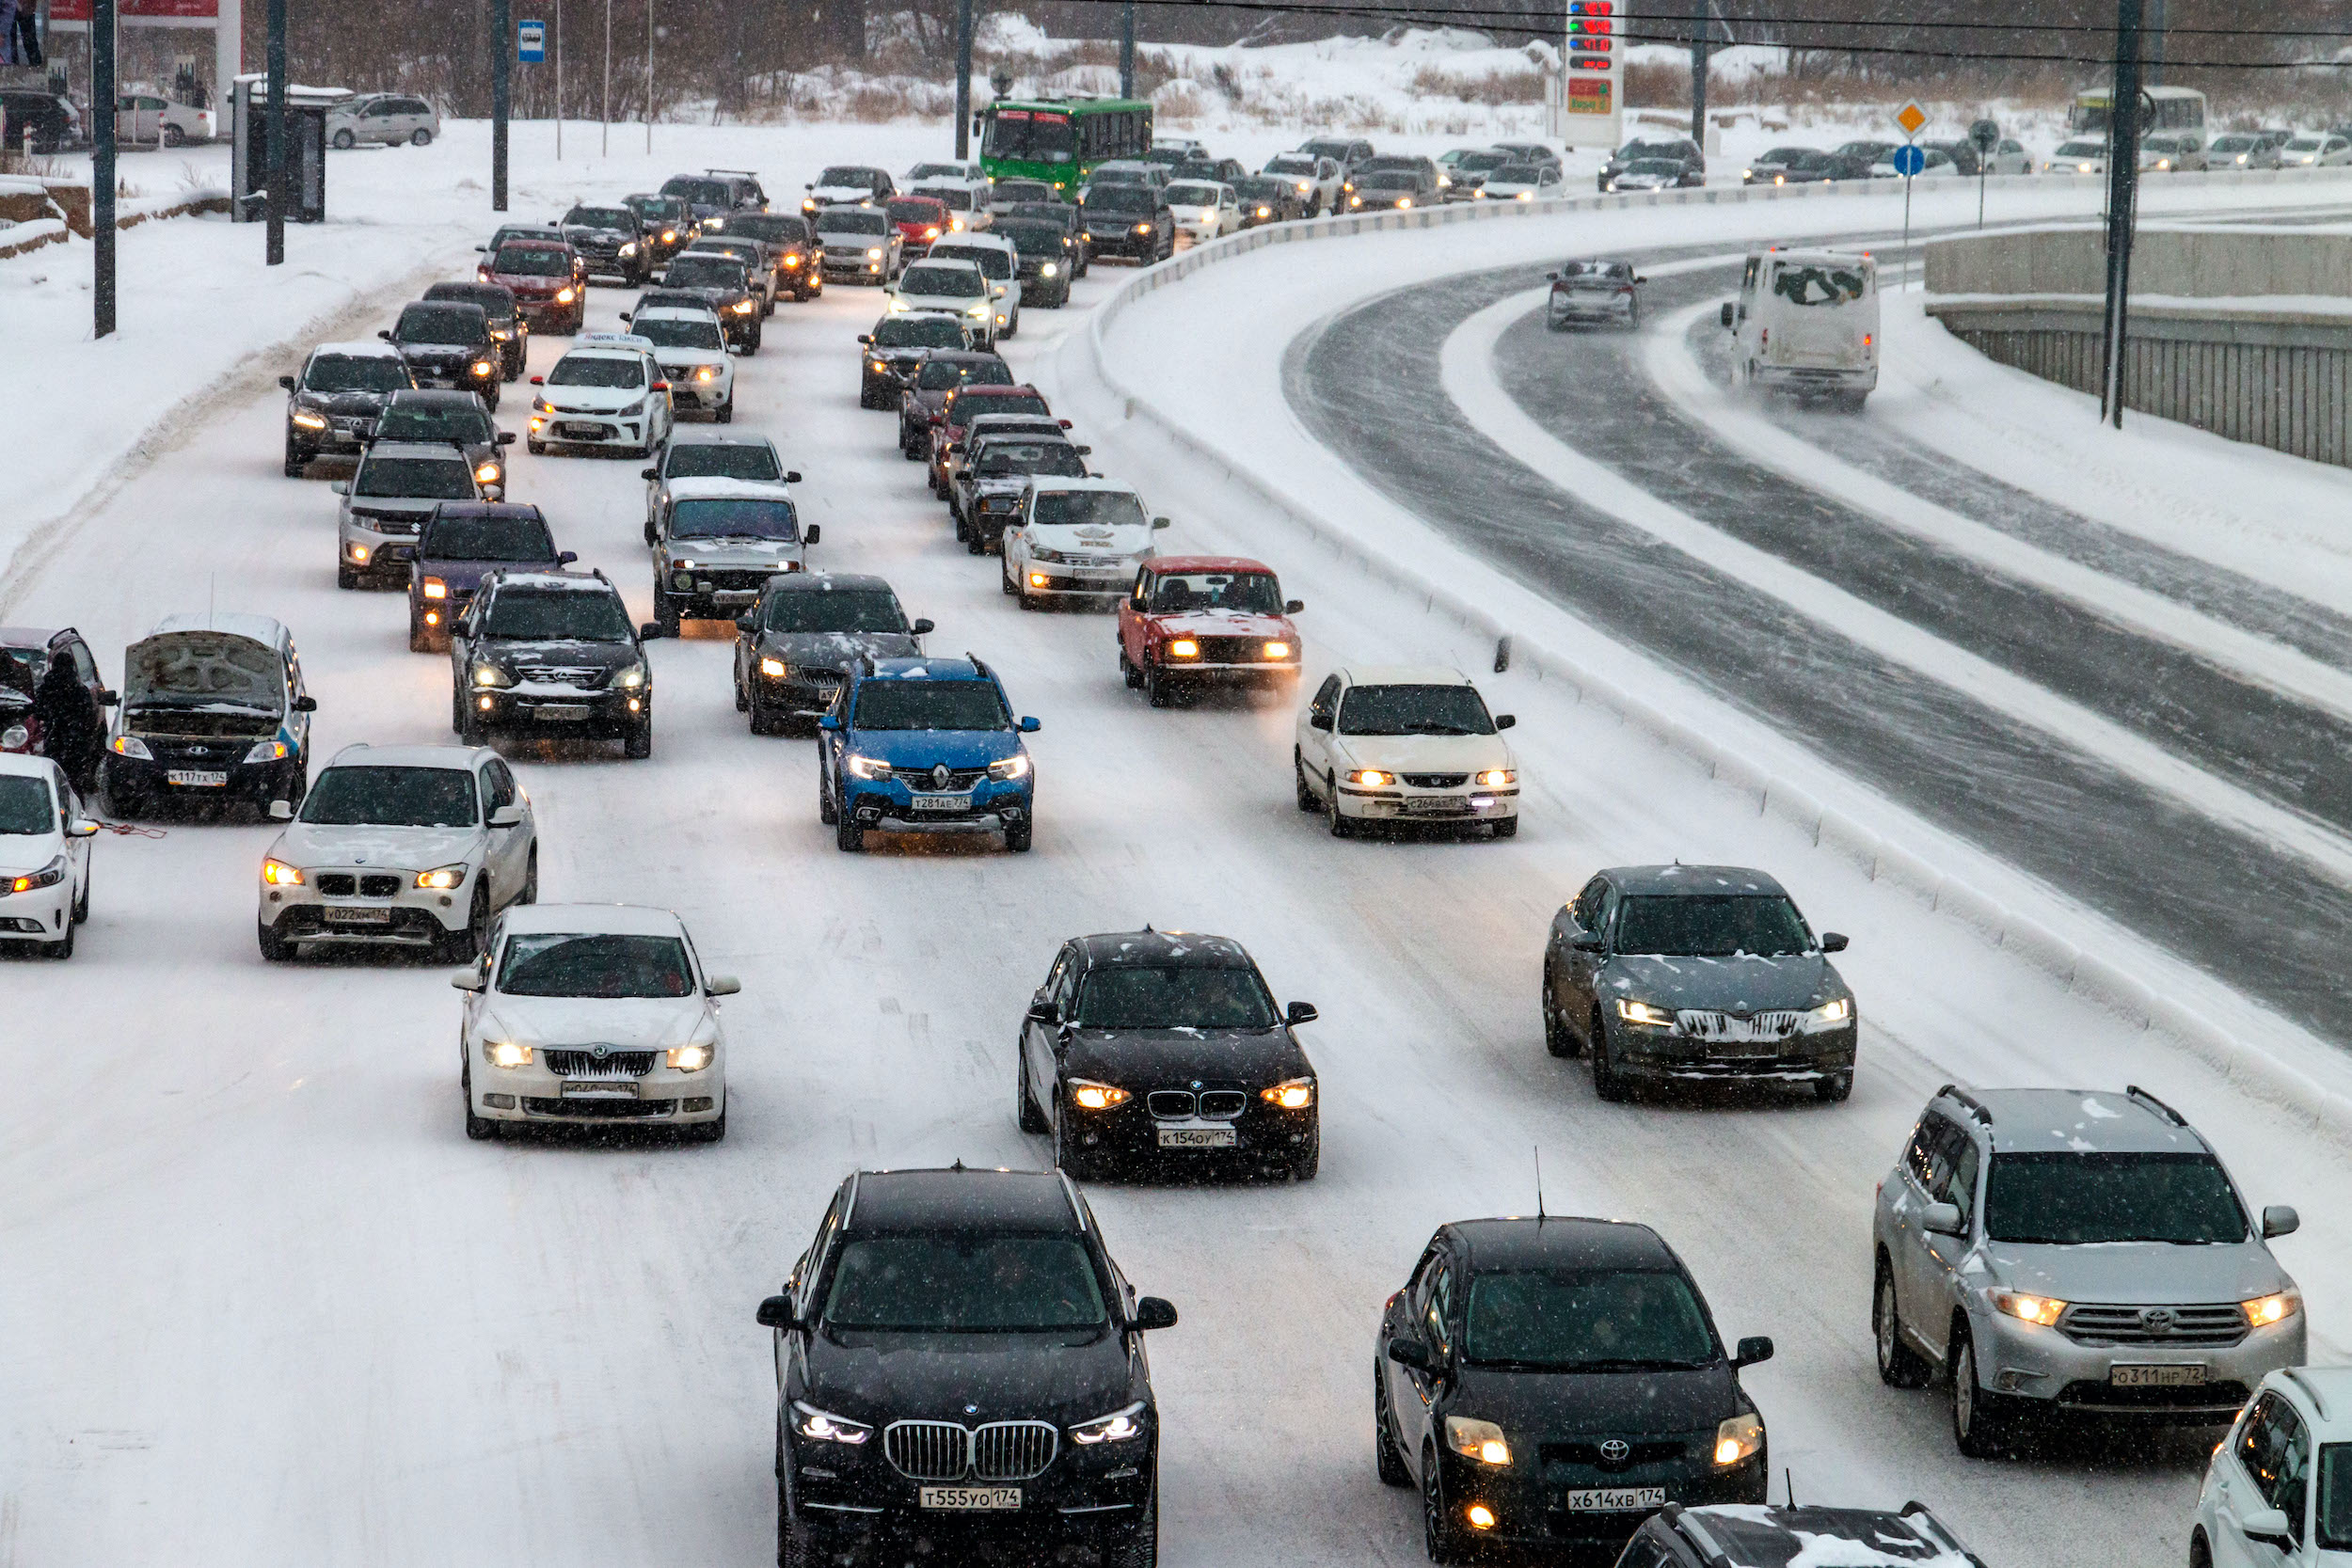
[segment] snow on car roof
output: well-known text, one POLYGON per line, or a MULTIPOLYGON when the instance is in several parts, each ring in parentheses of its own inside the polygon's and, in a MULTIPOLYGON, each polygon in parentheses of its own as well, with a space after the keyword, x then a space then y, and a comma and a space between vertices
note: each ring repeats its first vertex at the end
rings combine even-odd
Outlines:
POLYGON ((47 779, 52 777, 53 763, 45 756, 23 753, 0 753, 0 776, 30 776, 47 779))
MULTIPOLYGON (((633 312, 632 321, 641 322, 647 320, 704 320, 718 321, 717 312, 708 306, 675 303, 660 303, 647 306, 633 312)), ((639 341, 649 341, 641 338, 635 338, 639 341)))
POLYGON ((2143 1101, 2120 1091, 2059 1088, 1976 1089, 1972 1095, 1992 1115, 1995 1148, 2004 1152, 2134 1152, 2208 1153, 2207 1146, 2192 1129, 2179 1125, 2143 1101))
POLYGON ((402 459, 465 461, 464 455, 452 441, 392 440, 376 442, 368 451, 365 460, 402 459))
POLYGON ((620 904, 545 904, 510 906, 502 921, 509 935, 522 933, 653 935, 685 935, 682 922, 674 911, 647 907, 620 904))
POLYGON ((1377 665, 1351 669, 1346 673, 1352 685, 1422 685, 1468 686, 1472 684, 1463 673, 1448 667, 1430 665, 1377 665))
POLYGON ((183 613, 167 616, 155 626, 150 637, 195 631, 212 631, 242 638, 274 647, 288 637, 285 626, 272 618, 250 613, 208 611, 200 613, 183 613))
POLYGON ((349 357, 402 359, 403 356, 398 348, 383 341, 322 343, 313 348, 312 355, 334 355, 349 357))
POLYGON ((950 241, 944 241, 934 245, 930 253, 944 261, 954 259, 942 253, 965 248, 976 248, 1004 251, 1018 251, 1012 241, 993 233, 965 231, 950 241))
POLYGON ((1702 895, 1787 896, 1785 888, 1768 874, 1749 868, 1724 865, 1676 864, 1612 867, 1607 873, 1627 894, 1652 895, 1702 895))
POLYGON ((1038 493, 1101 492, 1136 494, 1134 484, 1122 480, 1089 477, 1031 476, 1033 485, 1038 493))
POLYGON ((754 481, 723 476, 675 477, 668 482, 667 490, 673 499, 728 498, 732 499, 791 499, 790 486, 783 481, 754 481))
POLYGON ((396 767, 469 770, 488 749, 448 745, 407 745, 377 746, 357 742, 337 752, 328 762, 328 768, 350 766, 396 767))
POLYGON ((867 674, 868 679, 909 679, 974 680, 985 678, 984 673, 968 657, 915 657, 876 660, 867 674))
POLYGON ((505 587, 528 587, 535 590, 576 591, 602 594, 618 594, 609 580, 599 576, 557 572, 523 572, 506 571, 496 574, 505 587))

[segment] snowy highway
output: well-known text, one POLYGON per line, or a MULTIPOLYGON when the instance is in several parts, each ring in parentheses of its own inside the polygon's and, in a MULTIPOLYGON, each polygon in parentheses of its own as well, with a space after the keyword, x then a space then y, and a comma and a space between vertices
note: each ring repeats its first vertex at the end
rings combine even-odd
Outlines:
MULTIPOLYGON (((1293 529, 1088 379, 1087 313, 1128 276, 1105 265, 1004 346, 1113 474, 1176 520, 1162 547, 1255 554, 1305 603, 1306 689, 1344 661, 1454 663, 1518 720, 1527 824, 1512 842, 1337 841, 1293 806, 1290 709, 1231 698, 1155 710, 1120 681, 1107 616, 1019 613, 857 394, 857 343, 881 307, 855 287, 776 310, 758 356, 738 360, 737 423, 780 443, 824 566, 886 576, 937 653, 981 654, 1040 732, 1037 847, 881 834, 849 856, 818 822, 813 746, 748 734, 720 626, 654 644, 655 753, 501 743, 537 808, 545 896, 675 908, 712 970, 740 974, 723 1145, 465 1139, 453 992, 441 969, 399 958, 263 965, 253 942, 255 875, 271 825, 181 818, 97 845, 93 915, 72 964, 4 959, 20 1076, 0 1214, 0 1565, 756 1563, 773 1555, 770 1338, 753 1322, 852 1167, 1051 1163, 1013 1121, 1014 1042, 1024 1006, 1065 937, 1153 924, 1246 942, 1282 1001, 1308 1000, 1324 1106, 1322 1172, 1312 1183, 1096 1184, 1089 1194, 1126 1274, 1184 1314, 1151 1344, 1162 1418, 1162 1549, 1173 1564, 1422 1562, 1418 1499, 1375 1479, 1370 1388, 1376 1319, 1440 1221, 1533 1211, 1538 1147, 1548 1209, 1652 1223, 1691 1264, 1726 1337, 1772 1335, 1778 1354, 1743 1379, 1770 1424, 1774 1494, 1886 1507, 1924 1498, 1991 1564, 2180 1562, 2206 1442, 2133 1437, 1994 1463, 1955 1453, 1943 1392, 1883 1386, 1869 1346, 1869 1204, 1927 1098, 1941 1083, 2145 1085, 2189 1112, 2257 1204, 2299 1203, 2305 1228, 2275 1248, 2306 1291, 2314 1363, 2342 1362, 2352 1337, 2340 1128, 2018 960, 1551 679, 1489 673, 1494 644, 1293 529), (1851 1101, 1760 1093, 1603 1105, 1583 1063, 1545 1054, 1535 988, 1547 921, 1597 867, 1675 860, 1761 865, 1786 881, 1816 927, 1846 931, 1864 1031, 1851 1101)), ((2004 867, 2090 942, 2130 943, 2205 1006, 2243 992, 2248 1038, 2341 1097, 2352 1019, 2331 965, 2346 883, 2228 801, 2352 839, 2338 757, 2352 713, 2256 671, 2224 638, 2202 649, 1901 531, 1719 436, 1645 363, 1681 340, 1501 330, 1490 375, 1525 416, 1645 492, 1976 661, 2104 719, 2140 752, 2071 743, 1565 491, 1446 397, 1448 337, 1571 250, 1720 256, 1706 214, 1532 222, 1473 245, 1445 230, 1285 245, 1153 293, 1107 334, 1104 350, 1255 467, 1425 569, 1522 611, 1561 613, 1736 738, 1762 732, 1949 835, 1958 865, 2004 867), (2159 784, 2158 763, 2207 777, 2228 799, 2159 784)), ((334 588, 335 498, 278 472, 282 398, 256 374, 183 428, 8 578, 0 623, 79 626, 108 663, 166 613, 216 604, 285 621, 319 705, 313 768, 348 742, 448 742, 448 662, 407 652, 401 599, 334 588)), ((2352 625, 2309 597, 2113 532, 2069 561, 2315 666, 2338 670, 2352 625)), ((2036 547, 2073 527, 2069 505, 1873 428, 1791 418, 1773 430, 2036 547)), ((523 453, 508 486, 649 614, 639 463, 523 453)), ((1653 283, 1654 315, 1720 297, 1729 274, 1710 265, 1653 283)), ((599 287, 588 325, 611 329, 631 295, 599 287)))

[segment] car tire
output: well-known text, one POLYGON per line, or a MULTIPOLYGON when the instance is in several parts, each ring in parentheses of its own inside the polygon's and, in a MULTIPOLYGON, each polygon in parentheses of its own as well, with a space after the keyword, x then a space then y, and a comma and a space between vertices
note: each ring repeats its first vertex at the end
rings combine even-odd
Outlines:
POLYGON ((1161 667, 1156 661, 1145 664, 1142 673, 1142 687, 1149 705, 1155 708, 1164 708, 1169 705, 1172 699, 1169 683, 1161 667))
POLYGON ((467 925, 457 932, 444 932, 440 939, 440 960, 449 964, 467 964, 476 960, 483 949, 490 918, 490 904, 486 878, 477 874, 474 895, 469 910, 467 925))
POLYGON ((421 621, 412 618, 409 624, 408 643, 409 651, 413 653, 424 653, 433 651, 427 641, 425 629, 421 621))
POLYGON ((1850 1098, 1853 1083, 1853 1072, 1848 1071, 1827 1073, 1815 1080, 1813 1089, 1817 1101, 1825 1103, 1841 1103, 1850 1098))
POLYGON ((865 847, 864 830, 857 824, 851 812, 847 809, 846 801, 835 804, 835 821, 836 846, 839 850, 846 853, 861 852, 865 847))
POLYGON ((714 422, 721 424, 731 424, 734 419, 735 405, 732 394, 714 413, 714 422))
POLYGON ((1323 802, 1328 832, 1334 838, 1346 838, 1354 836, 1355 825, 1342 811, 1335 775, 1327 784, 1327 792, 1323 802))
POLYGON ((1514 816, 1498 819, 1491 824, 1491 836, 1496 839, 1505 839, 1517 837, 1519 824, 1518 816, 1514 816))
POLYGON ((461 1037, 461 1100, 464 1107, 466 1134, 470 1141, 489 1141, 500 1137, 501 1125, 494 1119, 480 1117, 474 1113, 471 1100, 469 1061, 461 1037))
POLYGON ((1034 823, 1025 820, 1019 823, 1006 826, 1004 830, 1005 846, 1009 852, 1026 853, 1031 849, 1033 842, 1034 823))
POLYGON ((337 570, 337 588, 342 591, 355 591, 362 585, 359 575, 350 567, 339 563, 337 570))
POLYGON ((758 354, 764 335, 763 329, 755 328, 744 342, 744 357, 755 356, 758 354))
POLYGON ((455 710, 453 727, 462 745, 478 746, 485 743, 485 733, 476 712, 461 696, 453 703, 455 710))
POLYGON ((529 453, 535 456, 545 455, 548 450, 547 443, 536 439, 528 439, 526 443, 526 449, 529 453))
POLYGON ((651 757, 653 750, 652 721, 648 719, 631 728, 624 736, 624 755, 627 760, 646 760, 651 757))
POLYGON ((434 138, 433 133, 428 129, 418 128, 409 138, 410 145, 421 148, 430 145, 434 138))
POLYGON ((1876 1261, 1871 1319, 1876 1364, 1881 1381, 1891 1387, 1916 1388, 1927 1386, 1933 1372, 1931 1365, 1906 1343, 1902 1336, 1898 1299, 1889 1260, 1883 1251, 1876 1261))
POLYGON ((1462 1562, 1465 1553, 1460 1532, 1448 1516, 1442 1492, 1439 1465, 1436 1449, 1432 1447, 1423 1450, 1422 1491, 1425 1552, 1432 1563, 1444 1565, 1462 1562))
POLYGON ((1021 1132, 1034 1134, 1051 1131, 1051 1122, 1037 1104, 1030 1082, 1024 1040, 1016 1040, 1017 1073, 1016 1093, 1016 1121, 1021 1132))
POLYGON ((1580 1053, 1581 1043, 1558 1013, 1556 1003, 1556 978, 1550 964, 1546 962, 1543 978, 1543 990, 1539 1004, 1546 1047, 1549 1054, 1556 1058, 1572 1058, 1580 1053))
POLYGON ((87 921, 90 908, 90 884, 94 872, 86 867, 82 887, 72 903, 68 926, 78 926, 87 921))
POLYGON ((1123 685, 1130 689, 1139 689, 1142 685, 1142 673, 1128 657, 1121 641, 1118 650, 1118 663, 1123 685))
POLYGON ((356 136, 350 130, 338 130, 331 140, 331 146, 336 149, 348 150, 356 147, 356 136))
POLYGON ((1615 1068, 1609 1043, 1605 1021, 1597 1009, 1592 1018, 1588 1031, 1588 1044, 1596 1095, 1601 1101, 1613 1103, 1626 1101, 1630 1097, 1628 1083, 1615 1068))
MULTIPOLYGON (((748 713, 751 709, 752 700, 743 679, 740 665, 737 669, 733 685, 733 693, 736 710, 739 713, 748 713)), ((757 727, 754 724, 755 734, 757 727)))
POLYGON ((757 693, 754 691, 747 700, 748 728, 753 735, 767 736, 784 733, 786 726, 784 719, 770 712, 761 702, 757 693))
POLYGON ((1956 1445, 1963 1456, 1979 1459, 2000 1458, 2010 1451, 2013 1424, 1999 1397, 1985 1391, 1977 1381, 1976 1353, 1965 1326, 1957 1328, 1947 1363, 1951 1378, 1951 1419, 1956 1445))
POLYGON ((679 1129, 684 1141, 704 1144, 716 1144, 723 1141, 727 1132, 728 1110, 723 1104, 718 1117, 707 1122, 689 1124, 679 1129))
POLYGON ((539 884, 539 854, 535 842, 528 854, 526 875, 522 889, 514 902, 517 905, 533 905, 538 901, 539 884))
POLYGON ((676 639, 680 634, 683 617, 669 594, 657 584, 653 593, 654 622, 660 629, 661 636, 668 639, 676 639))
POLYGON ((1401 1487, 1411 1485, 1413 1478, 1394 1437, 1389 1409, 1382 1363, 1376 1359, 1375 1365, 1375 1382, 1374 1400, 1375 1465, 1378 1481, 1387 1487, 1401 1487))
POLYGON ((1104 1554, 1105 1568, 1156 1568, 1158 1541, 1157 1491, 1155 1481, 1139 1518, 1115 1541, 1104 1554))
POLYGON ((976 530, 967 530, 964 536, 967 553, 974 556, 981 556, 987 553, 986 542, 976 530))
POLYGON ((1051 1118, 1055 1167, 1073 1180, 1089 1180, 1093 1179, 1094 1167, 1090 1157, 1081 1150, 1072 1137, 1070 1117, 1061 1110, 1057 1094, 1055 1113, 1051 1118))
POLYGON ((1294 747, 1295 798, 1297 811, 1311 815, 1320 809, 1320 801, 1309 783, 1299 752, 1294 747))

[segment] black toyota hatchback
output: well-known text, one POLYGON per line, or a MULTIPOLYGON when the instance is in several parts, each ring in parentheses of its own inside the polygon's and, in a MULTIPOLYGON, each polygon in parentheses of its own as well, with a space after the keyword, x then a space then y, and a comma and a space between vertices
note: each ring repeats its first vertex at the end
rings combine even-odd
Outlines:
POLYGON ((761 1303, 756 1318, 775 1332, 778 1563, 793 1568, 842 1560, 1044 1564, 1085 1551, 1109 1568, 1149 1568, 1157 1560, 1156 1412, 1143 1335, 1177 1323, 1168 1302, 1134 1295, 1075 1186, 1058 1173, 966 1169, 858 1172, 843 1182, 782 1293, 761 1303))
POLYGON ((1770 1338, 1747 1338, 1727 1356, 1700 1291, 1675 1252, 1648 1226, 1598 1220, 1517 1217, 1454 1222, 1437 1230, 1405 1288, 1388 1299, 1375 1344, 1375 1447, 1381 1481, 1420 1487, 1428 1556, 1437 1563, 1458 1561, 1474 1544, 1534 1545, 1622 1541, 1666 1503, 1764 1503, 1770 1468, 1763 1418, 1740 1386, 1739 1370, 1772 1356, 1770 1338))
POLYGON ((1074 1178, 1089 1178, 1114 1165, 1185 1169, 1201 1161, 1234 1161, 1304 1180, 1314 1177, 1319 1164, 1319 1109, 1316 1073, 1292 1031, 1318 1016, 1312 1005, 1295 1001, 1279 1009, 1249 954, 1229 938, 1146 930, 1083 937, 1064 943, 1025 1018, 1016 1085, 1017 1117, 1024 1132, 1053 1133, 1057 1164, 1074 1178))

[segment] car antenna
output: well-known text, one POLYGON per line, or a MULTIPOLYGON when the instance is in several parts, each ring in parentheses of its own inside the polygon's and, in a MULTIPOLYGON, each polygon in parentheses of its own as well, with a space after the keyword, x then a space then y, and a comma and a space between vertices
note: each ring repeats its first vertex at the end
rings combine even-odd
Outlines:
POLYGON ((1540 1163, 1540 1146, 1534 1146, 1536 1194, 1538 1201, 1537 1221, 1540 1227, 1545 1216, 1540 1163))
POLYGON ((955 1159, 952 1166, 952 1170, 958 1172, 961 1172, 965 1170, 965 1166, 960 1156, 955 1159))
POLYGON ((1793 1492, 1793 1467, 1784 1466, 1784 1479, 1788 1501, 1786 1506, 1793 1510, 1798 1506, 1793 1492))

